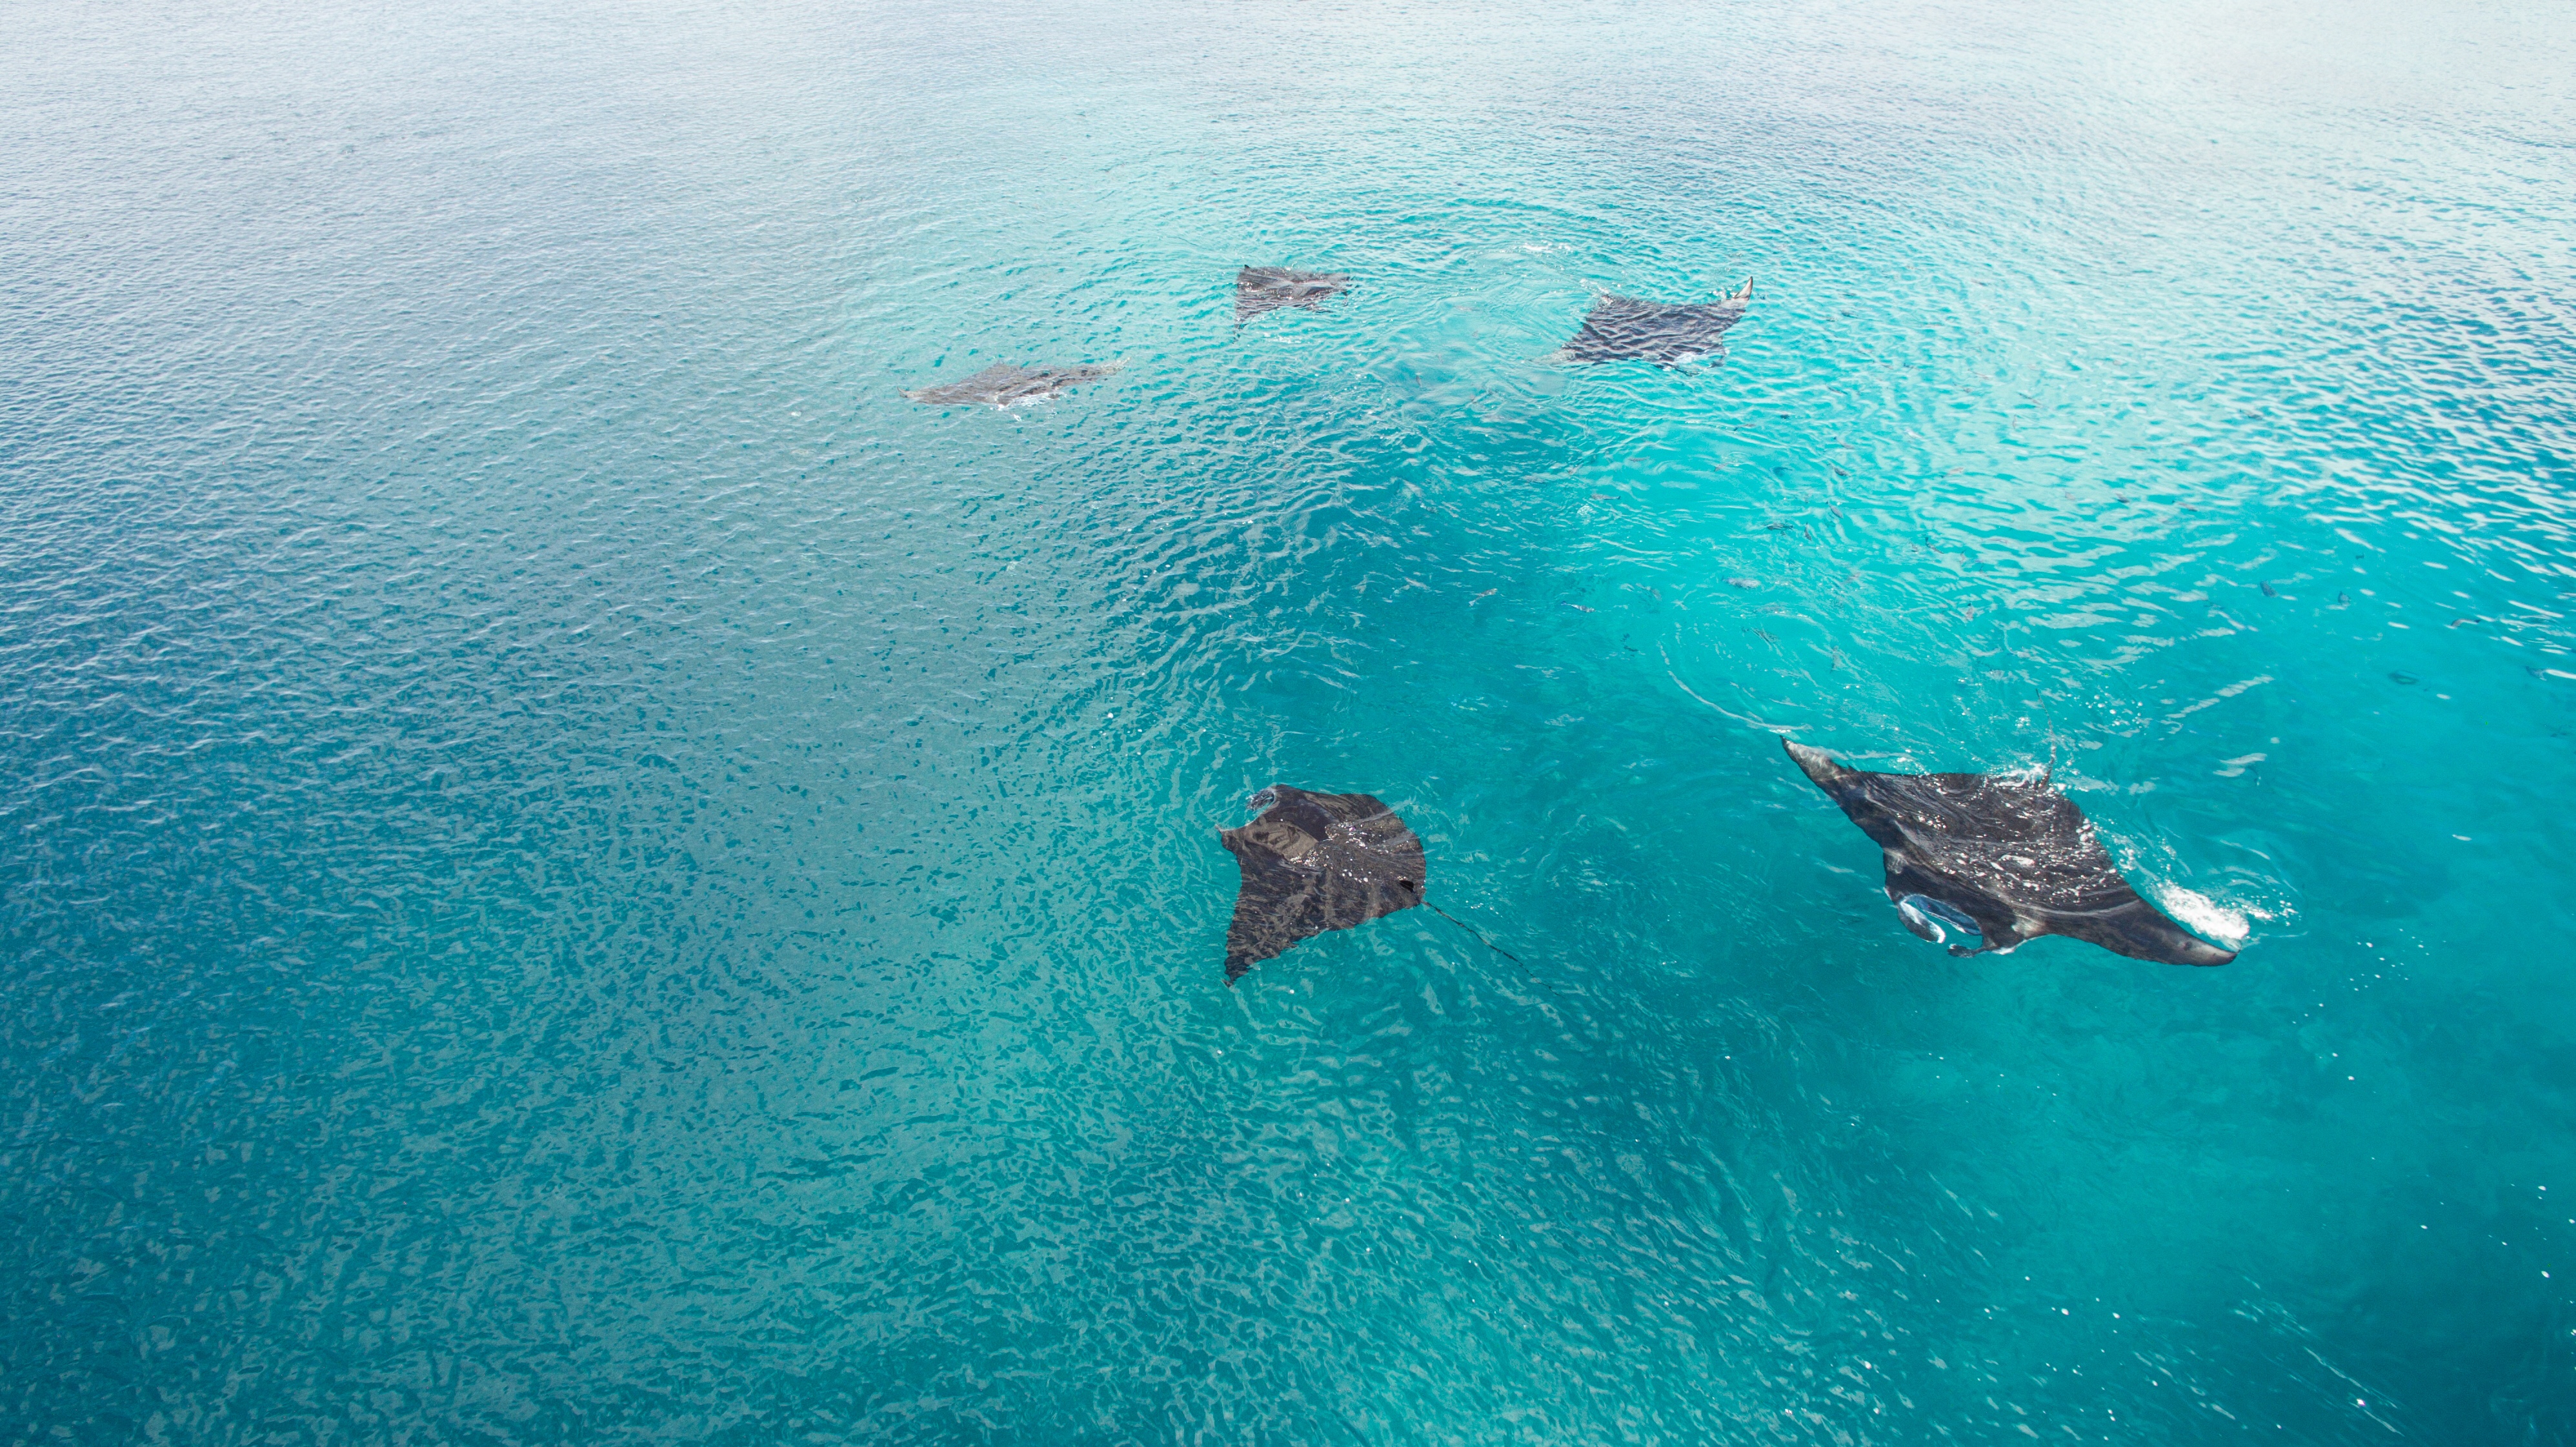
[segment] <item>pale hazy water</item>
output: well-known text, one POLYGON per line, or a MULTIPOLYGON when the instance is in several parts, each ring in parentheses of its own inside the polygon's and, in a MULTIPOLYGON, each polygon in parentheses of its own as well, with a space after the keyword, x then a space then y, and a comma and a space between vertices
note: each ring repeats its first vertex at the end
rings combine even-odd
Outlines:
POLYGON ((2576 20, 2561 6, 1140 7, 167 7, 13 4, 0 18, 0 1442, 2564 1442, 2576 1436, 2576 623, 2576 20), (1773 728, 1887 768, 2056 767, 2143 885, 2189 919, 2252 937, 2225 970, 2145 966, 2059 939, 1965 962, 1907 936, 1878 892, 1876 850, 1781 757, 1773 728), (1214 838, 1271 781, 1379 793, 1426 838, 1435 901, 1504 941, 1524 970, 1421 911, 1303 945, 1227 992, 1219 967, 1235 869, 1214 838), (1713 374, 1542 366, 1598 289, 1698 300, 1751 275, 1759 301, 1713 374), (901 399, 989 364, 1116 360, 1113 380, 1006 415, 901 399), (1347 297, 1232 329, 1230 275, 1247 262, 1348 271, 1347 297))

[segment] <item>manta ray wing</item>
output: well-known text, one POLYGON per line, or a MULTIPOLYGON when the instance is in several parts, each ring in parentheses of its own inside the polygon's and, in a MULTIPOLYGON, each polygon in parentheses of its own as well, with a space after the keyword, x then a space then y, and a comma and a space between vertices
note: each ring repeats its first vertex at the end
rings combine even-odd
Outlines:
POLYGON ((1226 975, 1230 986, 1258 962, 1275 957, 1299 941, 1330 930, 1345 929, 1422 902, 1426 859, 1420 839, 1378 799, 1366 794, 1322 794, 1277 784, 1255 796, 1255 804, 1270 807, 1250 824, 1220 833, 1223 843, 1239 862, 1241 885, 1227 938, 1226 975))
POLYGON ((2081 939, 2130 958, 2200 966, 2223 965, 2235 957, 2188 934, 2143 899, 2123 878, 2080 808, 2044 780, 2011 775, 1875 773, 1848 768, 1821 751, 1783 740, 1792 759, 1883 849, 1886 889, 1908 927, 1926 938, 1942 939, 1941 921, 1966 917, 1981 937, 1975 950, 1953 945, 1959 955, 2009 949, 2039 935, 2058 934, 2081 939))

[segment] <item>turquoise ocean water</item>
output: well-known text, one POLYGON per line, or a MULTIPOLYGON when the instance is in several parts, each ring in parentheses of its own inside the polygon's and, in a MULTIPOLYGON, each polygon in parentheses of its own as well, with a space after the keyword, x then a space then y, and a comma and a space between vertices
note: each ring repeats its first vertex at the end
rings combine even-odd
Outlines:
POLYGON ((2576 20, 2550 4, 1317 6, 580 4, 552 7, 8 6, 0 38, 0 1442, 333 1443, 2549 1443, 2576 1440, 2576 336, 2576 20), (1876 849, 1781 756, 1782 732, 1883 769, 2055 768, 2144 890, 2244 953, 2218 971, 2147 966, 2060 939, 1962 962, 1906 934, 1879 893, 1876 849), (1378 793, 1427 841, 1433 898, 1526 965, 1418 910, 1304 944, 1227 991, 1219 967, 1236 871, 1215 838, 1269 782, 1378 793), (1542 365, 1599 291, 1702 300, 1751 276, 1758 301, 1714 372, 1542 365), (992 363, 1119 361, 1109 381, 1004 414, 902 399, 992 363), (1347 271, 1346 297, 1232 327, 1230 277, 1246 263, 1347 271))

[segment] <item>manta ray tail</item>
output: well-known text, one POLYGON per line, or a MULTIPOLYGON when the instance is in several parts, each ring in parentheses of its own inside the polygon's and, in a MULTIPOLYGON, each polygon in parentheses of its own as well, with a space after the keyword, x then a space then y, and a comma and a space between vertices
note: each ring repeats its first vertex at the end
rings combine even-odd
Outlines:
POLYGON ((1481 931, 1432 904, 1421 896, 1420 886, 1411 880, 1399 880, 1399 884, 1412 893, 1419 902, 1439 916, 1473 936, 1495 953, 1516 963, 1524 963, 1515 955, 1504 949, 1481 931))

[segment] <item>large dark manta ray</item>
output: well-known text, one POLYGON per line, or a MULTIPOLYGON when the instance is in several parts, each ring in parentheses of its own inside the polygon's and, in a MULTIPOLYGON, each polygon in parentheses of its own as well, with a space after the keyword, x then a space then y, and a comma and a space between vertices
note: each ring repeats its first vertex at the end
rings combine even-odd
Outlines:
POLYGON ((905 391, 907 399, 934 405, 974 404, 1003 408, 1050 399, 1070 388, 1097 380, 1119 369, 1117 363, 1028 368, 999 362, 959 382, 905 391))
POLYGON ((1344 290, 1348 279, 1344 274, 1308 272, 1282 267, 1246 267, 1239 272, 1236 284, 1236 319, 1238 327, 1252 316, 1281 307, 1320 309, 1321 301, 1344 290))
POLYGON ((1875 773, 1848 768, 1823 751, 1782 740, 1793 760, 1884 850, 1885 889, 1907 927, 1922 938, 1942 943, 1946 926, 1979 936, 1976 949, 1950 944, 1953 956, 2011 949, 2045 933, 2071 936, 2135 959, 2201 966, 2225 965, 2236 956, 2192 937, 2141 898, 2119 873, 2081 809, 2044 779, 2012 775, 1875 773))
POLYGON ((1749 279, 1741 290, 1714 303, 1663 304, 1617 295, 1603 295, 1593 306, 1576 335, 1546 360, 1591 363, 1646 359, 1671 370, 1724 356, 1723 333, 1743 319, 1752 299, 1752 283, 1749 279))
POLYGON ((1227 938, 1226 975, 1230 987, 1257 962, 1275 957, 1300 940, 1331 930, 1343 929, 1423 903, 1426 858, 1420 839, 1378 799, 1366 794, 1323 794, 1275 784, 1252 797, 1251 806, 1268 810, 1248 825, 1220 833, 1241 868, 1241 886, 1227 938))

